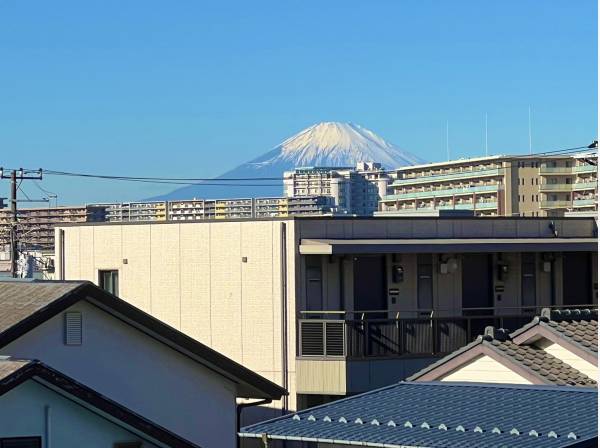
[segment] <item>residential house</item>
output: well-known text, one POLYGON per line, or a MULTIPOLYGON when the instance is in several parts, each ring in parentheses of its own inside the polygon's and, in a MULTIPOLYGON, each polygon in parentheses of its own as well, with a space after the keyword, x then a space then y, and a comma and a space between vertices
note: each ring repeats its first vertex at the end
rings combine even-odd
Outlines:
MULTIPOLYGON (((37 360, 65 377, 67 382, 72 380, 99 395, 185 441, 191 446, 214 447, 236 447, 236 431, 239 410, 236 399, 278 400, 286 393, 284 389, 181 332, 89 282, 24 282, 0 281, 0 353, 14 360, 37 360)), ((25 409, 33 411, 31 428, 47 428, 50 434, 42 432, 23 434, 48 440, 63 429, 49 430, 53 424, 52 415, 43 417, 49 421, 41 421, 44 410, 56 396, 48 397, 34 383, 43 384, 36 379, 41 376, 34 372, 32 385, 3 396, 5 402, 15 395, 23 397, 23 411, 14 415, 19 418, 25 409)), ((28 362, 22 366, 7 363, 9 378, 30 367, 28 362)), ((56 415, 59 424, 67 418, 59 411, 56 415)), ((68 411, 62 404, 55 404, 59 408, 68 411)), ((18 399, 12 406, 20 406, 18 399)))
POLYGON ((40 361, 24 360, 14 360, 4 357, 0 362, 0 447, 15 448, 67 447, 162 448, 199 448, 199 445, 190 442, 163 428, 97 392, 53 369, 40 361))
POLYGON ((532 322, 510 334, 504 330, 496 330, 492 327, 486 328, 485 334, 475 339, 475 341, 456 351, 409 377, 408 381, 445 381, 532 384, 550 384, 595 387, 598 376, 598 310, 556 310, 544 309, 540 316, 534 318, 532 322))
POLYGON ((257 441, 254 446, 271 446, 270 441, 285 440, 288 447, 302 446, 297 442, 312 442, 319 448, 337 448, 355 446, 398 448, 494 448, 498 447, 527 448, 597 447, 598 406, 596 389, 559 386, 503 385, 435 382, 431 383, 403 382, 261 423, 242 428, 240 436, 257 441))

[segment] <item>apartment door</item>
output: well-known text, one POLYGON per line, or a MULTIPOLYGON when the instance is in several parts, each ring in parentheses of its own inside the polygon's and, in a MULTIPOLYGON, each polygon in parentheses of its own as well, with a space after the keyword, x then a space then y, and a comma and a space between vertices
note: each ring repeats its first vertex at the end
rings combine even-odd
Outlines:
POLYGON ((306 306, 308 311, 319 311, 323 310, 322 272, 321 257, 319 256, 306 256, 306 306))
MULTIPOLYGON (((521 256, 521 289, 522 307, 535 307, 536 303, 536 258, 534 253, 523 253, 521 256)), ((529 308, 533 310, 535 308, 529 308)))
POLYGON ((355 256, 354 261, 354 311, 371 310, 383 310, 387 308, 385 269, 385 256, 355 256))
POLYGON ((591 280, 591 271, 592 267, 591 253, 581 252, 563 253, 562 267, 563 273, 563 305, 574 305, 589 304, 593 303, 592 299, 591 280))
POLYGON ((464 315, 485 314, 492 314, 492 309, 494 305, 492 289, 492 265, 491 254, 474 253, 472 254, 464 254, 462 257, 462 306, 464 315), (469 311, 469 308, 489 308, 491 311, 475 310, 469 311))

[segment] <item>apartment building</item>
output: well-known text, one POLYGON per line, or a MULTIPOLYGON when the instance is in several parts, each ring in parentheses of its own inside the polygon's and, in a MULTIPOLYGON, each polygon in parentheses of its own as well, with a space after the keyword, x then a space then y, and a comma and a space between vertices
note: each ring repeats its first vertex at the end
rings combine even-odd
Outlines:
POLYGON ((289 398, 273 404, 270 413, 256 414, 257 419, 278 415, 273 409, 299 409, 399 381, 469 342, 490 325, 514 330, 528 322, 543 307, 590 307, 597 302, 597 225, 593 218, 538 218, 504 217, 492 219, 447 217, 331 218, 294 218, 277 219, 111 224, 78 224, 57 228, 56 269, 59 280, 89 280, 291 391, 289 398))
MULTIPOLYGON (((66 206, 43 208, 19 208, 17 214, 17 237, 23 247, 35 249, 54 249, 54 227, 58 224, 82 222, 105 221, 105 212, 103 206, 89 206, 66 206)), ((0 209, 0 245, 10 245, 10 229, 13 219, 10 209, 0 209)))
POLYGON ((581 211, 586 212, 597 210, 597 152, 563 156, 496 156, 457 160, 399 168, 396 172, 396 178, 391 185, 392 192, 381 200, 378 215, 426 213, 435 210, 470 210, 481 216, 526 216, 530 217, 563 216, 565 212, 581 211))
POLYGON ((354 167, 315 167, 297 168, 293 171, 284 172, 284 194, 289 197, 300 197, 314 195, 320 195, 332 197, 338 213, 362 216, 370 216, 377 210, 379 201, 387 192, 387 187, 390 179, 379 163, 371 162, 360 162, 354 167))
POLYGON ((278 217, 284 217, 298 215, 323 215, 330 214, 332 209, 332 202, 329 198, 321 196, 310 196, 301 198, 273 197, 207 200, 198 199, 174 201, 168 201, 168 219, 174 221, 220 219, 232 219, 278 217))

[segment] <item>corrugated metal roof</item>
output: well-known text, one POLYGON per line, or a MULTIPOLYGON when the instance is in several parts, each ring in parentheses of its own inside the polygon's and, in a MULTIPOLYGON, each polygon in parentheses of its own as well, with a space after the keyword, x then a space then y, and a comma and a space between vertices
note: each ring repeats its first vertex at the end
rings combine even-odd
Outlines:
POLYGON ((594 389, 552 386, 494 385, 471 383, 414 383, 404 382, 276 419, 243 428, 240 434, 244 437, 260 437, 266 433, 271 439, 318 441, 324 443, 353 444, 384 447, 441 447, 486 448, 506 446, 515 447, 564 447, 597 438, 597 394, 594 389))

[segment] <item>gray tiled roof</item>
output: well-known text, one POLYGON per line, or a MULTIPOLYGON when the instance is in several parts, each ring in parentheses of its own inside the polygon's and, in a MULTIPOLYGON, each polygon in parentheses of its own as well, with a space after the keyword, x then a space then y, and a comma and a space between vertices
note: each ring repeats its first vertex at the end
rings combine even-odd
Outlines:
POLYGON ((300 440, 379 447, 399 447, 526 448, 553 448, 573 446, 595 446, 594 441, 597 437, 597 393, 594 389, 553 386, 497 385, 454 383, 404 382, 276 419, 242 428, 241 436, 258 438, 265 434, 272 439, 300 440))
POLYGON ((598 350, 598 309, 593 310, 573 310, 553 311, 548 314, 544 312, 540 320, 540 324, 559 334, 560 336, 568 339, 569 341, 583 349, 597 354, 598 350))
POLYGON ((502 341, 494 339, 489 341, 484 338, 482 342, 484 345, 489 347, 499 354, 533 374, 540 377, 545 382, 560 385, 569 385, 589 387, 594 387, 597 385, 596 381, 583 374, 574 368, 563 362, 559 359, 539 348, 527 345, 518 345, 508 340, 502 341))
POLYGON ((73 291, 85 283, 83 282, 30 282, 0 281, 0 334, 14 325, 22 321, 31 315, 45 307, 66 294, 73 291))

